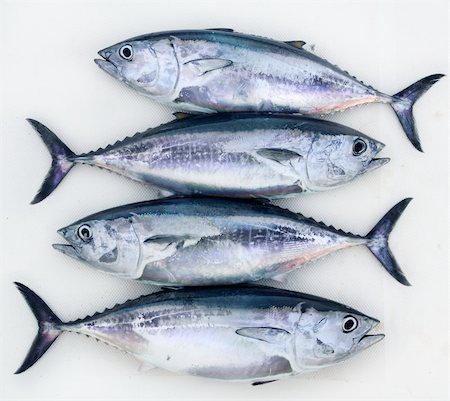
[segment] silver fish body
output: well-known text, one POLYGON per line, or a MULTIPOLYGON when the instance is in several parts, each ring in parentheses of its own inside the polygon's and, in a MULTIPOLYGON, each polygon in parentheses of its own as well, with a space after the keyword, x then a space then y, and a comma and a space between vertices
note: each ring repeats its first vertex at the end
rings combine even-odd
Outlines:
POLYGON ((312 191, 321 191, 339 186, 388 162, 387 158, 374 158, 385 146, 355 130, 330 122, 296 116, 264 114, 236 114, 232 113, 192 117, 172 122, 136 135, 102 149, 77 156, 69 149, 46 127, 34 120, 29 120, 48 147, 53 158, 52 167, 33 203, 39 202, 52 192, 74 164, 87 164, 103 168, 144 183, 150 183, 173 193, 188 195, 198 194, 215 196, 276 198, 312 191))
POLYGON ((85 318, 66 323, 61 322, 41 299, 23 284, 16 283, 38 319, 40 329, 38 335, 22 365, 16 373, 21 373, 36 362, 63 331, 81 333, 100 340, 134 356, 147 367, 158 367, 175 372, 216 379, 238 381, 250 381, 257 384, 280 379, 332 365, 356 354, 381 340, 385 336, 367 334, 380 322, 353 309, 332 301, 300 293, 267 287, 219 287, 167 290, 142 297, 85 318))
POLYGON ((189 286, 231 284, 256 281, 269 278, 280 279, 295 268, 341 249, 359 245, 366 245, 394 278, 404 284, 409 284, 392 256, 388 258, 388 236, 398 218, 410 200, 404 200, 390 210, 366 237, 342 231, 272 205, 255 202, 218 198, 168 198, 118 207, 88 216, 58 231, 69 244, 54 244, 56 249, 78 260, 85 262, 98 269, 124 278, 148 281, 159 285, 174 286, 189 286))
POLYGON ((412 117, 412 107, 417 98, 444 75, 438 74, 427 77, 394 96, 386 95, 363 83, 331 63, 301 48, 298 41, 286 43, 255 36, 220 30, 192 30, 155 33, 125 40, 98 52, 103 58, 94 61, 106 72, 140 92, 158 101, 180 109, 196 112, 246 111, 296 113, 311 115, 322 115, 369 103, 390 103, 395 110, 409 139, 420 151, 420 145, 412 117))

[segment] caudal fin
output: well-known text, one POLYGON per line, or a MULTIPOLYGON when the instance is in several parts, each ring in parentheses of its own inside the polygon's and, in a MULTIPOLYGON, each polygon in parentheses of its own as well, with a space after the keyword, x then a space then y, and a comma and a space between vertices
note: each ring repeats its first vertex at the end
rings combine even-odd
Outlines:
POLYGON ((418 136, 412 111, 415 102, 435 83, 445 75, 441 74, 434 74, 420 80, 393 96, 391 104, 408 138, 416 149, 422 151, 420 140, 418 136))
POLYGON ((411 285, 406 278, 395 259, 388 245, 389 236, 396 223, 403 212, 412 199, 413 198, 406 198, 391 208, 369 233, 366 237, 368 241, 367 246, 373 254, 374 254, 391 276, 401 283, 408 286, 411 285))
POLYGON ((38 323, 39 329, 37 334, 24 361, 14 374, 22 373, 36 363, 40 358, 48 349, 56 339, 62 331, 60 327, 62 325, 61 321, 39 296, 23 284, 15 282, 15 284, 24 297, 36 318, 38 323))
POLYGON ((50 153, 52 158, 52 163, 40 189, 30 204, 35 204, 46 198, 59 184, 74 165, 74 159, 76 156, 52 131, 38 121, 31 119, 27 119, 40 136, 50 153))

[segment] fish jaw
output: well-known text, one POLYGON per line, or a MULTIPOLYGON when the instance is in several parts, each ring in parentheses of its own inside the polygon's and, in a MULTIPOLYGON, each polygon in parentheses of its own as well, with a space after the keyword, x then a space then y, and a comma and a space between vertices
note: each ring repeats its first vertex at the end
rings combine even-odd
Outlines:
MULTIPOLYGON (((71 244, 52 244, 52 247, 60 252, 77 260, 83 261, 83 260, 76 247, 71 244)), ((68 227, 67 227, 57 230, 58 234, 66 240, 67 240, 66 236, 68 231, 68 227)))
POLYGON ((364 173, 375 170, 390 162, 391 159, 389 158, 373 158, 368 164, 365 169, 364 173))
POLYGON ((112 62, 107 59, 111 56, 111 52, 105 49, 98 52, 98 54, 104 59, 94 59, 94 62, 104 71, 113 77, 121 81, 123 80, 123 78, 119 72, 117 68, 112 62))
POLYGON ((358 353, 368 348, 382 340, 386 336, 383 334, 368 334, 380 323, 378 319, 370 318, 371 322, 371 327, 369 327, 367 331, 359 339, 355 339, 355 343, 354 347, 352 351, 354 353, 358 353))
POLYGON ((355 352, 359 352, 364 350, 379 342, 380 341, 385 338, 385 334, 376 334, 372 335, 366 334, 368 335, 364 335, 356 345, 355 350, 355 352))
POLYGON ((82 261, 82 259, 79 255, 75 247, 71 245, 67 244, 52 244, 52 247, 60 252, 77 260, 82 261))
MULTIPOLYGON (((377 169, 388 163, 392 159, 388 158, 375 158, 374 156, 366 166, 365 170, 362 172, 365 173, 377 169)), ((374 155, 378 155, 384 148, 386 144, 379 142, 377 142, 375 146, 374 153, 374 155)))

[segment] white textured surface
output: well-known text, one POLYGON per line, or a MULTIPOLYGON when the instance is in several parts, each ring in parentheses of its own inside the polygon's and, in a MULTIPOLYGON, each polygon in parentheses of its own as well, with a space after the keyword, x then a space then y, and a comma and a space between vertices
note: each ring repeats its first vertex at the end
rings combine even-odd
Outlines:
POLYGON ((1 222, 0 311, 1 321, 0 364, 0 400, 124 400, 303 399, 387 400, 410 399, 437 400, 446 399, 448 375, 448 77, 440 81, 416 104, 415 114, 425 153, 418 153, 407 141, 393 113, 386 104, 363 107, 331 117, 386 143, 383 155, 393 158, 390 164, 341 189, 278 203, 344 229, 365 234, 392 205, 406 196, 415 197, 392 234, 392 249, 414 287, 404 288, 386 274, 368 250, 360 248, 344 251, 292 273, 284 287, 328 297, 352 306, 382 320, 387 339, 353 359, 314 374, 259 387, 180 376, 158 370, 138 372, 138 362, 116 350, 81 336, 63 335, 33 368, 21 375, 13 375, 28 350, 36 330, 35 320, 11 281, 21 281, 37 291, 63 319, 73 319, 155 289, 144 285, 122 281, 96 272, 52 250, 51 243, 59 240, 55 229, 95 211, 151 197, 154 191, 107 172, 82 166, 74 168, 61 186, 46 201, 34 206, 29 205, 50 164, 48 153, 24 118, 33 117, 50 126, 75 152, 91 150, 171 119, 170 110, 132 92, 99 70, 92 61, 98 50, 120 40, 146 32, 186 28, 231 27, 236 30, 286 40, 301 39, 316 45, 316 52, 387 93, 395 93, 420 78, 433 73, 446 73, 448 56, 448 13, 446 1, 257 1, 93 1, 89 2, 59 1, 0 1, 1 50, 0 54, 1 222))

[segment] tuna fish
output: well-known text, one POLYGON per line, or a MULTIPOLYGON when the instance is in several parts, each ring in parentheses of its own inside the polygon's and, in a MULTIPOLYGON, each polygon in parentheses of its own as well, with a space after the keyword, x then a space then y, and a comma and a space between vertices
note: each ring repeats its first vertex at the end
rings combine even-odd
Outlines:
POLYGON ((302 41, 282 42, 234 32, 228 29, 211 29, 161 32, 130 38, 98 52, 102 59, 94 60, 102 70, 141 93, 161 102, 183 110, 194 112, 252 111, 265 112, 300 113, 306 115, 323 115, 368 103, 386 103, 392 106, 409 140, 418 150, 422 150, 412 114, 413 105, 421 95, 444 75, 434 74, 422 79, 394 95, 387 95, 365 84, 336 66, 304 49, 302 41))
POLYGON ((359 245, 366 245, 392 276, 402 284, 410 285, 389 250, 388 237, 397 220, 410 201, 405 199, 392 208, 365 237, 345 232, 303 216, 272 205, 251 201, 216 198, 168 198, 118 207, 88 216, 58 231, 70 244, 55 244, 54 248, 78 260, 85 262, 102 271, 124 278, 141 280, 164 286, 188 286, 219 285, 251 282, 269 278, 281 280, 295 268, 341 249, 359 245))
POLYGON ((22 284, 16 283, 38 321, 39 331, 23 363, 15 373, 21 373, 33 365, 47 350, 62 332, 81 333, 110 345, 134 356, 147 368, 157 367, 176 372, 210 378, 233 381, 246 381, 261 384, 330 366, 351 357, 383 339, 383 334, 368 334, 380 322, 344 305, 321 298, 285 290, 266 287, 212 287, 166 290, 126 302, 100 313, 70 322, 62 322, 38 295, 22 284))
POLYGON ((52 192, 75 164, 87 164, 103 168, 144 183, 151 183, 171 193, 190 195, 194 194, 235 197, 252 197, 275 198, 298 194, 302 192, 319 191, 339 186, 362 174, 377 168, 388 162, 387 158, 375 158, 384 145, 354 130, 335 123, 296 116, 245 114, 230 113, 186 118, 151 129, 99 150, 77 156, 45 126, 34 120, 28 120, 41 137, 51 154, 53 161, 47 176, 32 203, 40 202, 52 192))

